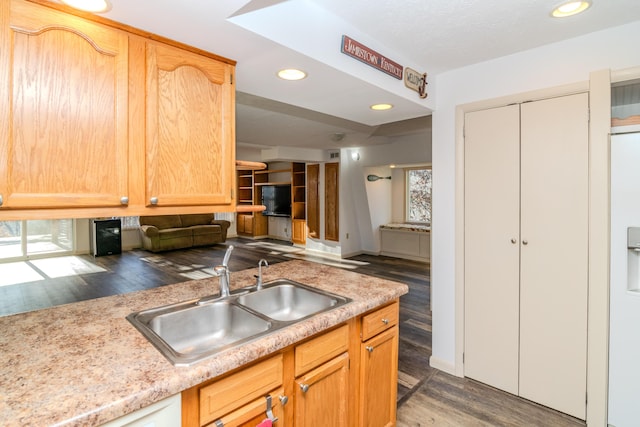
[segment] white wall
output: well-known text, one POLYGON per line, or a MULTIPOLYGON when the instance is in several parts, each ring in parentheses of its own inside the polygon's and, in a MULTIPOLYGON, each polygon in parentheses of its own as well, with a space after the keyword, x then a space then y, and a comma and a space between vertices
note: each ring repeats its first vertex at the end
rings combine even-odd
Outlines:
POLYGON ((436 76, 435 83, 438 88, 435 112, 433 116, 433 212, 431 270, 433 320, 432 363, 453 373, 456 369, 455 253, 456 247, 456 202, 456 155, 456 129, 455 124, 456 106, 466 103, 589 80, 590 72, 602 69, 622 69, 640 65, 640 49, 636 46, 640 32, 640 20, 630 24, 572 39, 456 70, 436 76))
POLYGON ((365 186, 370 217, 369 230, 363 230, 366 234, 363 233, 362 249, 366 252, 379 254, 381 247, 379 226, 388 223, 392 221, 393 192, 392 188, 394 181, 385 179, 371 182, 367 181, 366 177, 370 174, 383 177, 392 176, 391 174, 393 169, 388 166, 364 167, 363 179, 365 186))
POLYGON ((340 232, 341 256, 346 257, 361 253, 377 254, 380 250, 380 238, 378 226, 391 221, 397 215, 402 218, 403 207, 396 207, 398 200, 404 200, 403 170, 395 170, 392 175, 391 163, 399 166, 431 163, 431 135, 427 134, 420 138, 414 136, 395 139, 393 143, 357 148, 341 149, 340 196, 340 232), (403 177, 399 179, 370 182, 365 181, 369 173, 385 176, 403 177), (354 161, 350 154, 356 151, 360 152, 360 160, 354 161), (399 190, 402 194, 398 196, 395 192, 399 190), (349 239, 345 238, 348 232, 349 239))
POLYGON ((405 171, 401 168, 395 168, 391 169, 392 183, 392 195, 391 204, 392 214, 391 222, 405 222, 405 171))

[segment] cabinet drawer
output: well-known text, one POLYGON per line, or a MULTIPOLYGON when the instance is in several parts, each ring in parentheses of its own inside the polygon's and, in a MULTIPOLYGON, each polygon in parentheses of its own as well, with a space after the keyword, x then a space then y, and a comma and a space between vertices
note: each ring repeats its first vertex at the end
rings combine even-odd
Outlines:
POLYGON ((398 302, 395 302, 374 312, 373 312, 362 317, 362 342, 389 328, 397 324, 399 316, 399 306, 398 302))
POLYGON ((345 325, 331 331, 300 345, 295 348, 295 376, 298 376, 316 367, 338 355, 348 350, 349 327, 345 325))
POLYGON ((200 389, 200 423, 203 425, 215 420, 243 405, 257 398, 282 385, 283 379, 283 355, 279 355, 247 368, 239 372, 200 389))
MULTIPOLYGON (((267 405, 266 396, 262 396, 230 413, 219 419, 224 427, 256 426, 260 424, 263 420, 267 418, 267 405)), ((280 396, 284 396, 284 390, 282 387, 269 393, 272 403, 272 412, 274 417, 278 418, 282 418, 283 406, 279 398, 280 396)), ((216 427, 216 423, 211 423, 206 427, 216 427)))

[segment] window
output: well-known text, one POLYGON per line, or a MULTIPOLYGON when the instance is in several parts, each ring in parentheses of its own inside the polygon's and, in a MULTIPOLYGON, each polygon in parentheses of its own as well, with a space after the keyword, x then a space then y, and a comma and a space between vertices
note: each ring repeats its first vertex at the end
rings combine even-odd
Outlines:
POLYGON ((139 220, 139 216, 129 216, 125 217, 116 217, 116 219, 120 218, 121 222, 121 226, 123 230, 130 229, 138 229, 140 226, 139 220))
POLYGON ((33 220, 11 221, 0 221, 0 261, 3 262, 36 258, 56 254, 69 254, 73 252, 73 219, 63 219, 61 220, 33 220))
POLYGON ((405 169, 406 187, 406 200, 405 219, 407 222, 431 224, 431 202, 432 180, 432 171, 430 166, 428 167, 405 169))

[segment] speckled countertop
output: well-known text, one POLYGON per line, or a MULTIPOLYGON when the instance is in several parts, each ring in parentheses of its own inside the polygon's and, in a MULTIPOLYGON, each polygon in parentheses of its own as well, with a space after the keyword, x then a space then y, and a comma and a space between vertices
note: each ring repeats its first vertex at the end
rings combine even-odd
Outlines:
MULTIPOLYGON (((189 367, 175 367, 124 318, 130 313, 150 308, 211 295, 218 291, 218 278, 191 281, 123 295, 108 297, 0 318, 0 426, 97 425, 141 408, 283 348, 399 297, 409 291, 406 285, 316 263, 295 260, 272 265, 263 271, 264 282, 280 278, 287 278, 351 298, 354 302, 279 330, 265 337, 228 351, 189 367)), ((232 273, 231 289, 252 285, 257 268, 232 273)))

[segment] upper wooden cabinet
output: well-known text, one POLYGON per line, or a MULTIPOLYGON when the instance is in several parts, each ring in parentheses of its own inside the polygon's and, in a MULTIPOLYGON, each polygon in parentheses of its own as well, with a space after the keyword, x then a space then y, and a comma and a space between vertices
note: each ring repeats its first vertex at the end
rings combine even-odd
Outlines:
POLYGON ((3 208, 84 207, 120 206, 128 196, 127 166, 128 162, 128 38, 126 33, 35 4, 14 0, 2 4, 0 47, 0 82, 3 95, 0 102, 0 192, 3 208))
POLYGON ((146 43, 146 204, 162 206, 217 205, 231 203, 235 172, 235 138, 233 133, 234 113, 234 99, 232 86, 233 66, 175 47, 153 42, 146 43))
POLYGON ((54 218, 235 211, 235 92, 233 86, 235 62, 95 16, 69 14, 63 6, 39 1, 7 0, 0 3, 0 196, 0 219, 54 218))

